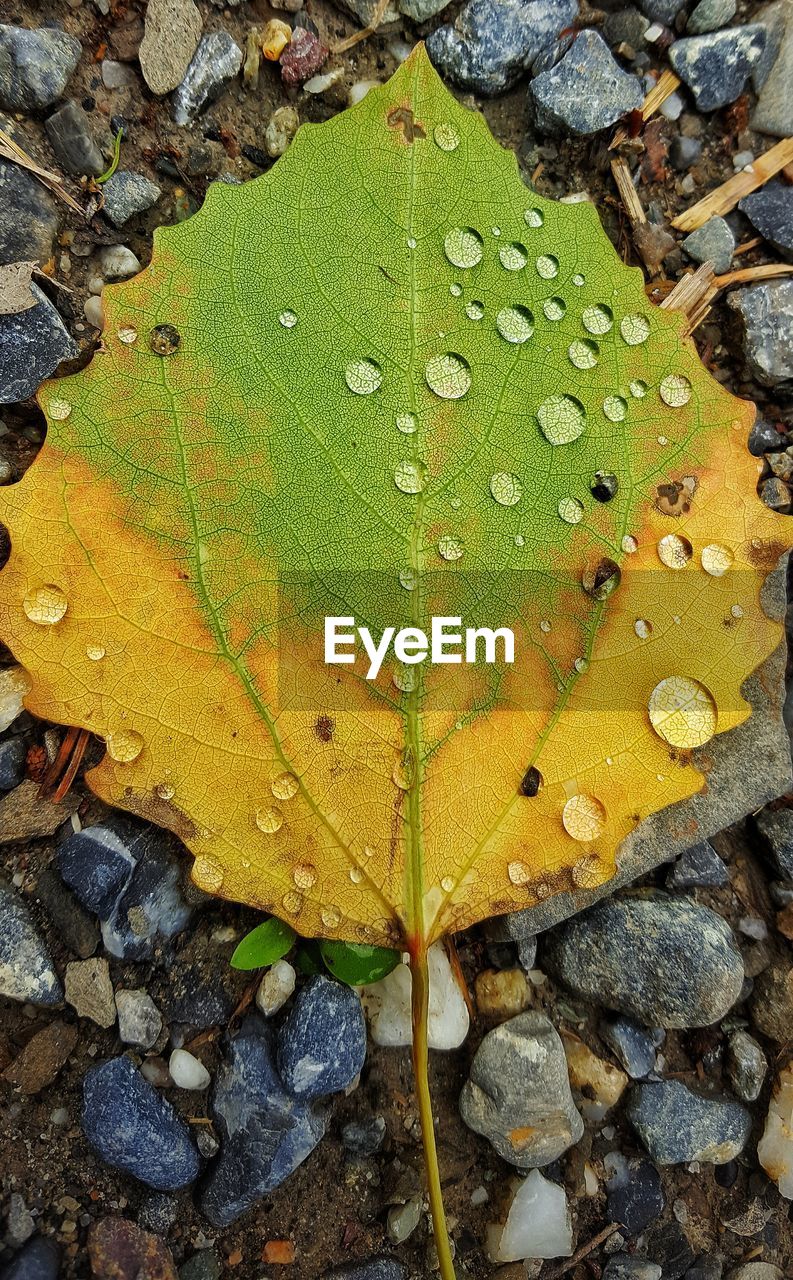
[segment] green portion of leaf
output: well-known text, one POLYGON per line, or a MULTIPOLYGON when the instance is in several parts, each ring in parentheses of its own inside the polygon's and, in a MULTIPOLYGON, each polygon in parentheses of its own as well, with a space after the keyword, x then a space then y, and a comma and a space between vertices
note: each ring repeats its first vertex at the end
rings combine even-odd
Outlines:
POLYGON ((284 956, 293 946, 296 936, 295 931, 288 925, 272 916, 250 931, 240 942, 232 955, 230 963, 232 967, 241 970, 253 970, 271 965, 284 956))
POLYGON ((322 958, 331 974, 342 982, 352 986, 366 985, 378 981, 388 975, 400 961, 401 953, 397 950, 374 946, 354 944, 331 940, 324 940, 319 944, 322 958))
POLYGON ((294 960, 296 970, 304 976, 313 976, 323 972, 324 967, 320 950, 318 943, 312 939, 303 942, 297 951, 294 960))

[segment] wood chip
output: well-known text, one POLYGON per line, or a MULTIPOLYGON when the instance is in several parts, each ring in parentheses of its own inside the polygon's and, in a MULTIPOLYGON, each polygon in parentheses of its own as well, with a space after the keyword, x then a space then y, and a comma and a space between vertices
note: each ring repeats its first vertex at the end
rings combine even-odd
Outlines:
POLYGON ((754 161, 750 167, 736 174, 672 221, 672 226, 687 233, 697 229, 715 215, 722 216, 732 210, 742 198, 763 185, 793 160, 793 138, 787 138, 778 143, 754 161))
POLYGON ((659 304, 661 308, 682 312, 687 317, 687 331, 689 335, 707 317, 712 302, 718 291, 712 264, 707 261, 695 271, 683 276, 659 304))

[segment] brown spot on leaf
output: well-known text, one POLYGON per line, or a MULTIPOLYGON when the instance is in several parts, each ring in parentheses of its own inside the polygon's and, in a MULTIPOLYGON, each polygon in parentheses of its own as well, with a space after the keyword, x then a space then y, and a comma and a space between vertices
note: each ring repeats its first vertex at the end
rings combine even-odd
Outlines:
POLYGON ((335 728, 335 721, 330 717, 326 715, 320 715, 315 722, 314 727, 314 731, 317 737, 321 742, 326 743, 332 741, 333 735, 335 728))
POLYGON ((406 143, 411 144, 417 139, 426 139, 426 132, 421 123, 415 119, 413 111, 409 107, 401 106, 392 110, 387 117, 387 122, 389 127, 396 130, 401 130, 406 143))
POLYGON ((661 513, 668 516, 677 517, 688 514, 691 508, 691 502, 696 491, 698 482, 695 476, 686 476, 681 479, 668 481, 658 485, 656 491, 655 505, 661 513))
POLYGON ((767 571, 773 569, 787 548, 781 541, 754 539, 749 547, 748 556, 750 562, 754 567, 767 571))
POLYGON ((124 805, 131 812, 171 831, 185 842, 196 837, 197 829, 191 819, 171 801, 153 792, 141 792, 127 786, 124 793, 124 805))

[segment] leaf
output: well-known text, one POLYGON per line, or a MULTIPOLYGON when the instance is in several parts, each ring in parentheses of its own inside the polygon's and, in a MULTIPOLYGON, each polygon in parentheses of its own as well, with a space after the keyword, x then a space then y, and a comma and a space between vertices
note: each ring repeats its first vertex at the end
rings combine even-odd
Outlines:
POLYGON ((350 986, 361 986, 376 982, 388 975, 401 960, 401 953, 397 950, 325 939, 320 944, 321 956, 327 968, 334 977, 350 986))
POLYGON ((231 966, 240 970, 250 970, 272 965, 288 953, 294 943, 296 936, 295 931, 289 926, 275 917, 271 917, 246 934, 235 949, 230 961, 231 966))

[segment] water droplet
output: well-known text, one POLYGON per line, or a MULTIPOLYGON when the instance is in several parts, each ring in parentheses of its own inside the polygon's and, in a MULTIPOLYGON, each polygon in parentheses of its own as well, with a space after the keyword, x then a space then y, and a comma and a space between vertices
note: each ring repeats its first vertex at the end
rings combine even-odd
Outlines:
POLYGON ((296 891, 292 891, 285 894, 281 899, 281 903, 286 913, 295 917, 302 908, 304 900, 302 894, 296 891))
POLYGON ((702 568, 713 577, 721 577, 732 567, 734 560, 733 552, 728 547, 718 544, 710 544, 702 549, 701 556, 702 568))
POLYGON ((373 360, 366 358, 350 361, 347 365, 345 371, 345 380, 349 389, 357 395, 368 395, 378 390, 382 383, 383 375, 380 366, 373 360))
POLYGON ((543 305, 543 311, 546 318, 550 321, 559 321, 564 317, 566 310, 566 304, 562 298, 554 296, 544 300, 543 305))
POLYGON ((619 585, 621 580, 621 571, 618 565, 608 557, 604 557, 595 565, 586 567, 582 576, 583 589, 589 596, 598 601, 602 601, 608 598, 619 585))
POLYGON ((405 791, 409 790, 413 781, 415 772, 413 756, 411 750, 407 749, 397 758, 392 771, 392 780, 399 789, 405 791))
POLYGON ((664 403, 671 407, 682 407, 690 400, 692 392, 691 384, 686 376, 678 374, 670 374, 660 382, 659 393, 664 403))
POLYGON ((732 617, 738 619, 743 618, 744 612, 741 606, 735 603, 731 608, 730 612, 732 617))
POLYGON ((577 369, 590 369, 597 365, 599 357, 599 348, 597 343, 588 339, 577 339, 572 342, 568 349, 568 355, 571 362, 577 369))
POLYGON ((283 821, 283 816, 280 810, 275 807, 257 809, 255 816, 255 822, 260 831, 266 834, 274 834, 281 828, 283 821))
POLYGON ((408 568, 400 571, 399 576, 399 581, 404 590, 410 591, 414 590, 417 584, 418 578, 416 571, 412 568, 408 568))
POLYGON ((423 491, 427 478, 427 468, 423 462, 409 459, 403 459, 397 465, 394 475, 394 480, 397 488, 402 492, 408 494, 417 494, 423 491))
POLYGON ((630 382, 629 387, 630 392, 633 397, 639 399, 644 398, 647 393, 648 387, 647 383, 641 380, 634 380, 630 382))
POLYGON ((117 332, 117 336, 120 342, 126 345, 131 345, 135 343, 138 337, 138 331, 133 327, 130 326, 121 328, 117 332))
POLYGON ((553 395, 544 401, 537 410, 537 419, 545 437, 553 445, 568 444, 579 438, 585 429, 586 417, 583 405, 576 398, 566 395, 553 395))
POLYGON ((336 929, 340 925, 342 918, 342 914, 338 907, 333 905, 329 905, 321 909, 321 919, 324 926, 329 929, 336 929))
POLYGON ((605 503, 610 502, 616 496, 619 486, 617 478, 614 474, 600 471, 596 471, 590 490, 593 496, 598 502, 605 503))
POLYGON ((90 644, 86 646, 86 654, 89 659, 93 661, 99 661, 106 656, 106 651, 103 646, 96 644, 90 644))
POLYGON ((660 435, 657 438, 657 443, 662 446, 668 445, 668 440, 666 436, 660 435))
POLYGON ((551 629, 551 623, 547 620, 542 620, 540 623, 540 630, 545 634, 550 633, 551 629))
POLYGON ((441 881, 441 888, 446 893, 450 893, 454 890, 456 882, 452 876, 444 876, 441 881))
POLYGON ((468 318, 474 321, 478 321, 482 319, 485 311, 484 304, 478 300, 471 300, 466 304, 465 311, 468 318))
POLYGON ((133 762, 140 755, 144 745, 143 737, 137 731, 129 729, 121 729, 109 733, 106 738, 106 746, 108 755, 115 761, 121 763, 133 762))
POLYGON ((57 624, 66 614, 68 606, 66 595, 59 587, 51 584, 45 584, 30 589, 23 598, 23 609, 28 619, 37 625, 44 626, 57 624))
POLYGON ((501 228, 497 226, 492 226, 491 229, 492 235, 497 238, 501 236, 501 228))
POLYGON ((583 518, 585 509, 583 503, 578 499, 572 496, 564 496, 559 500, 558 507, 558 514, 566 523, 573 524, 579 523, 583 518))
POLYGON ((562 816, 563 825, 568 834, 576 841, 588 843, 597 839, 602 834, 606 820, 606 814, 603 805, 593 796, 583 793, 579 793, 568 800, 563 809, 562 816))
POLYGON ((317 880, 317 871, 315 866, 309 863, 297 863, 293 868, 292 873, 293 879, 296 887, 303 891, 311 889, 315 884, 317 880))
POLYGON ((457 496, 452 496, 449 500, 449 504, 452 509, 456 510, 460 509, 462 503, 461 499, 457 496))
POLYGON ((523 486, 519 477, 513 473, 497 472, 492 475, 490 481, 490 491, 496 502, 503 506, 508 507, 516 505, 521 499, 523 492, 523 486))
POLYGON ((498 254, 501 264, 506 270, 513 271, 517 271, 521 270, 525 267, 528 260, 528 253, 524 245, 518 242, 512 242, 509 244, 505 245, 500 248, 498 254))
POLYGON ((216 893, 222 888, 224 879, 223 870, 216 861, 200 854, 195 859, 192 878, 199 887, 209 893, 216 893))
POLYGON ((426 366, 425 376, 427 384, 435 394, 444 399, 458 399, 464 396, 470 388, 471 382, 470 367, 463 357, 454 353, 443 353, 430 358, 426 366))
POLYGON ((652 623, 645 619, 637 619, 634 624, 634 631, 638 638, 643 639, 647 639, 652 633, 652 623))
POLYGON ((482 260, 484 249, 482 238, 474 229, 457 227, 447 233, 444 242, 444 249, 447 259, 455 266, 462 268, 471 268, 477 265, 482 260))
POLYGON ((278 320, 281 326, 287 329, 292 329, 298 324, 298 316, 292 309, 285 309, 279 313, 278 320))
POLYGON ((553 279, 558 275, 559 269, 559 263, 556 257, 552 255, 540 255, 536 260, 536 269, 541 278, 546 279, 553 279))
POLYGON ((412 692, 417 688, 418 678, 416 667, 411 665, 401 664, 395 668, 392 678, 394 684, 396 688, 403 692, 412 692))
POLYGON ((650 325, 647 317, 639 313, 626 315, 620 322, 620 330, 623 340, 629 345, 638 345, 645 342, 650 332, 650 325))
POLYGON ((621 542, 621 547, 624 553, 629 554, 634 554, 638 549, 638 541, 636 537, 630 534, 623 535, 621 542))
POLYGON ((693 548, 691 542, 683 536, 675 533, 671 533, 662 537, 658 544, 658 554, 663 564, 672 569, 683 569, 690 561, 693 554, 693 548))
POLYGON ((72 411, 72 405, 67 401, 60 399, 54 399, 49 402, 48 411, 50 418, 59 421, 67 419, 70 415, 72 411))
POLYGON ((409 236, 406 241, 407 246, 410 250, 414 250, 417 245, 417 241, 415 237, 409 236))
POLYGON ((525 544, 525 537, 521 534, 516 534, 514 537, 514 545, 518 548, 522 548, 525 544))
POLYGON ((181 335, 173 325, 163 324, 153 327, 149 335, 149 346, 153 353, 163 357, 172 356, 177 352, 181 344, 181 335))
POLYGON ((436 144, 440 149, 446 152, 451 152, 457 149, 460 143, 460 136, 456 128, 450 122, 444 122, 436 125, 433 132, 433 137, 436 144))
POLYGON ((452 283, 450 286, 449 291, 452 296, 457 297, 461 296, 462 292, 463 292, 462 287, 459 283, 452 283))
POLYGON ((349 871, 349 878, 353 884, 360 884, 364 878, 365 872, 358 867, 352 867, 349 871))
POLYGON ((175 788, 171 785, 164 782, 156 784, 153 788, 153 792, 158 798, 167 802, 174 798, 175 792, 175 788))
POLYGON ((461 539, 450 535, 445 535, 438 541, 438 549, 439 553, 444 560, 450 562, 454 562, 462 558, 464 551, 464 545, 461 539))
POLYGON ((608 396, 604 401, 602 406, 604 415, 611 421, 616 422, 624 420, 627 410, 627 403, 621 396, 608 396))
POLYGON ((572 278, 572 283, 577 287, 582 287, 585 283, 585 276, 579 273, 575 273, 572 278))
POLYGON ((292 772, 283 772, 276 777, 273 781, 271 787, 272 792, 275 798, 282 801, 287 801, 295 796, 299 789, 299 780, 292 772))
POLYGON ((574 669, 579 674, 585 673, 589 667, 589 661, 583 657, 579 657, 574 660, 574 669))
POLYGON ((501 336, 510 343, 521 344, 528 340, 534 332, 534 317, 529 309, 521 305, 507 306, 498 312, 496 319, 496 327, 501 336))
POLYGON ((613 325, 613 314, 610 308, 604 304, 596 304, 585 309, 582 315, 582 323, 589 333, 596 335, 602 335, 610 331, 613 325))
POLYGON ((407 413, 401 414, 396 417, 396 425, 399 431, 407 435, 415 433, 418 426, 417 417, 412 413, 407 413))
POLYGON ((661 738, 672 746, 683 749, 691 749, 701 746, 712 738, 716 731, 717 721, 716 707, 711 694, 700 682, 689 677, 675 675, 660 681, 651 693, 648 706, 650 720, 654 730, 661 738))
POLYGON ((522 861, 516 860, 510 862, 507 867, 507 871, 508 877, 512 884, 517 886, 521 886, 529 883, 532 877, 530 868, 522 861))

